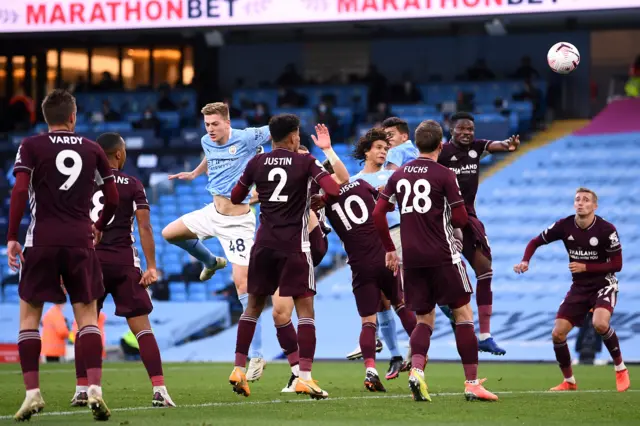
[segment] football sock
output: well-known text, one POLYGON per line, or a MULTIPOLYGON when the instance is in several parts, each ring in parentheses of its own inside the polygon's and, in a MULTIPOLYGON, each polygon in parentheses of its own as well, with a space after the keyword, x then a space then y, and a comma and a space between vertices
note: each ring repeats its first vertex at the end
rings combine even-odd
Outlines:
POLYGON ((181 248, 186 251, 198 260, 208 267, 212 267, 216 265, 217 261, 215 255, 198 239, 188 239, 190 240, 178 241, 173 244, 181 248))
MULTIPOLYGON (((81 386, 88 387, 88 382, 86 368, 84 364, 81 349, 80 339, 76 336, 74 347, 75 357, 74 361, 76 373, 76 385, 81 386)), ((86 388, 84 391, 86 392, 86 388)))
POLYGON ((304 380, 310 380, 312 367, 316 346, 316 332, 314 318, 299 318, 298 323, 298 340, 300 360, 299 366, 300 370, 300 377, 304 380))
POLYGON ((139 346, 140 356, 150 378, 153 386, 164 386, 165 384, 163 374, 163 370, 160 352, 155 336, 151 330, 141 330, 136 336, 139 346))
POLYGON ((395 320, 393 317, 393 313, 390 309, 382 312, 378 312, 377 316, 377 320, 379 325, 379 329, 387 346, 388 349, 393 357, 401 356, 398 346, 395 320))
POLYGON ((41 340, 38 330, 20 330, 18 338, 18 349, 20 361, 25 387, 27 391, 39 388, 39 361, 41 350, 41 340))
POLYGON ((415 314, 407 309, 404 304, 402 304, 396 308, 396 314, 400 319, 403 326, 408 336, 412 336, 411 335, 417 323, 417 320, 415 314))
POLYGON ((473 381, 477 379, 478 357, 478 342, 475 334, 475 330, 473 321, 464 321, 460 322, 456 322, 455 335, 457 349, 462 362, 466 381, 473 381))
POLYGON ((257 318, 242 314, 238 323, 237 339, 236 344, 235 363, 233 364, 237 367, 245 368, 248 355, 249 347, 253 338, 256 327, 257 318))
POLYGON ((284 353, 287 357, 289 364, 292 368, 299 364, 299 355, 297 334, 295 328, 290 320, 285 325, 276 325, 276 333, 278 341, 284 353))
POLYGON ((433 330, 429 325, 422 323, 418 323, 410 337, 410 344, 412 356, 411 359, 412 367, 423 371, 426 361, 426 356, 429 350, 431 334, 433 330))
POLYGON ((81 353, 84 364, 86 368, 88 384, 90 386, 94 385, 99 387, 101 386, 102 366, 102 355, 103 349, 102 336, 99 328, 93 324, 89 326, 86 326, 79 330, 77 338, 81 340, 80 344, 82 348, 81 353))
POLYGON ((377 327, 375 323, 369 322, 365 322, 362 326, 359 342, 363 357, 365 366, 367 368, 375 368, 376 340, 375 336, 377 327))
POLYGON ((490 320, 492 313, 492 300, 493 300, 491 288, 491 284, 493 273, 491 269, 489 271, 477 277, 476 299, 478 307, 478 313, 480 329, 480 334, 490 334, 490 320))
POLYGON ((565 379, 569 379, 573 378, 573 374, 572 369, 570 352, 566 341, 559 343, 554 343, 554 350, 556 357, 557 361, 565 379))
POLYGON ((614 362, 614 365, 617 366, 623 363, 620 347, 617 335, 612 327, 609 327, 607 331, 603 334, 601 336, 605 345, 607 348, 614 362))
MULTIPOLYGON (((262 318, 258 317, 252 342, 250 347, 249 354, 250 358, 263 358, 262 351, 262 340, 261 323, 261 319, 262 318)), ((248 296, 250 296, 246 293, 238 296, 239 300, 243 308, 243 313, 246 309, 248 304, 248 296)))

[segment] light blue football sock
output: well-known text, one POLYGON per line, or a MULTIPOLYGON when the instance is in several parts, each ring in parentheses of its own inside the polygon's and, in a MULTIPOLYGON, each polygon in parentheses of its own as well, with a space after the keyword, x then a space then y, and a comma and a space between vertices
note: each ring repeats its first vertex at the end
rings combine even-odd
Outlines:
POLYGON ((386 310, 377 314, 377 318, 379 326, 379 330, 382 335, 385 342, 390 352, 393 357, 400 357, 401 355, 398 347, 397 338, 396 325, 392 310, 386 310))
MULTIPOLYGON (((262 344, 261 321, 261 317, 259 317, 257 321, 254 336, 250 347, 249 354, 249 358, 263 358, 262 349, 262 344)), ((248 294, 247 293, 238 296, 239 300, 243 307, 243 313, 246 309, 248 304, 248 294)))
POLYGON ((194 257, 208 267, 212 267, 216 265, 216 256, 198 239, 188 239, 190 240, 179 241, 172 244, 176 245, 186 251, 194 257))

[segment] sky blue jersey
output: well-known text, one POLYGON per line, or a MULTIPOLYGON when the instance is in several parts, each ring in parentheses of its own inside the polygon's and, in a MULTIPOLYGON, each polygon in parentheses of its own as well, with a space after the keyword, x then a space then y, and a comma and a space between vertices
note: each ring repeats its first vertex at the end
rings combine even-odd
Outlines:
MULTIPOLYGON (((361 171, 357 174, 351 177, 350 180, 352 182, 358 179, 361 179, 365 181, 375 188, 377 189, 381 187, 386 185, 388 180, 395 171, 389 170, 385 170, 383 169, 379 171, 374 173, 365 173, 361 171)), ((400 224, 400 214, 397 206, 396 205, 394 211, 387 213, 387 218, 389 229, 400 224)))
POLYGON ((388 152, 387 157, 387 161, 385 165, 392 163, 399 167, 408 162, 414 160, 419 156, 419 152, 411 140, 409 140, 404 143, 395 147, 391 148, 388 152))
MULTIPOLYGON (((204 135, 200 141, 207 160, 208 174, 208 181, 206 189, 213 195, 219 195, 230 198, 232 189, 239 180, 250 159, 254 157, 259 146, 270 141, 270 133, 267 125, 259 128, 231 129, 229 140, 225 144, 219 145, 211 140, 208 134, 204 135)), ((249 203, 250 196, 249 194, 243 203, 249 203)))

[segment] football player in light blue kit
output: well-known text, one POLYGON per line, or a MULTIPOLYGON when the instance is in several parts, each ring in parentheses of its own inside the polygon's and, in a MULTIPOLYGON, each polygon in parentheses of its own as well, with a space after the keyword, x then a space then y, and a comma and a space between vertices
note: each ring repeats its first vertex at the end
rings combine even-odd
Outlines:
MULTIPOLYGON (((256 155, 257 148, 271 140, 268 126, 240 130, 231 128, 228 105, 220 102, 205 105, 202 111, 207 134, 203 136, 201 142, 205 157, 197 168, 190 172, 183 172, 170 176, 169 179, 192 180, 207 171, 208 177, 207 189, 213 197, 213 202, 201 209, 184 215, 163 228, 162 234, 166 241, 183 249, 205 265, 200 276, 201 282, 211 278, 216 270, 224 268, 227 264, 227 260, 213 255, 201 241, 216 236, 222 245, 227 259, 232 265, 232 277, 235 284, 240 302, 245 310, 248 302, 247 280, 250 251, 253 245, 256 226, 256 218, 249 205, 249 195, 244 204, 234 205, 230 200, 231 190, 238 181, 250 159, 256 155)), ((259 319, 250 352, 251 361, 247 373, 247 378, 252 381, 260 378, 266 363, 262 354, 261 322, 259 319)))
POLYGON ((394 170, 408 162, 416 159, 419 155, 419 151, 410 139, 409 131, 409 127, 407 122, 397 117, 390 117, 383 121, 382 126, 387 135, 387 140, 391 146, 387 157, 387 161, 385 168, 389 170, 394 170))
MULTIPOLYGON (((351 182, 360 178, 376 188, 383 188, 394 171, 384 169, 384 165, 388 160, 388 152, 390 145, 387 139, 387 134, 384 129, 375 128, 368 131, 358 142, 354 150, 353 157, 364 162, 363 170, 351 178, 351 182)), ((385 309, 377 314, 379 329, 392 356, 386 376, 386 380, 395 379, 402 370, 403 359, 398 346, 395 320, 389 302, 385 298, 384 303, 385 309)), ((395 310, 409 336, 417 324, 415 315, 404 307, 404 303, 398 301, 390 301, 395 303, 395 310)), ((399 254, 401 252, 401 247, 399 235, 400 215, 398 209, 387 214, 387 220, 399 254)), ((346 357, 353 359, 361 355, 360 347, 346 357)))

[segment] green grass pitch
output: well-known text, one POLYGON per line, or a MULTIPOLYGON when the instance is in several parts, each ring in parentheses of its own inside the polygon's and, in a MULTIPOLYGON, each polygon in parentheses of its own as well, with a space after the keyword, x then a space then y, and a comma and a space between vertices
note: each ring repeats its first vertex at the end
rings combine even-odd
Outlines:
MULTIPOLYGON (((215 425, 391 425, 432 424, 455 425, 618 425, 640 425, 640 393, 633 390, 634 379, 640 380, 640 367, 630 367, 632 389, 624 394, 615 393, 615 376, 612 367, 577 366, 574 371, 581 391, 572 393, 550 393, 545 391, 560 382, 561 374, 554 364, 529 364, 489 363, 480 365, 480 377, 487 377, 486 387, 499 395, 500 401, 494 403, 466 402, 463 396, 463 373, 460 364, 430 362, 426 372, 433 403, 415 403, 408 392, 406 372, 394 381, 383 381, 388 393, 370 393, 363 388, 364 368, 361 362, 316 362, 313 376, 329 394, 329 400, 312 402, 308 397, 280 393, 290 374, 287 364, 269 363, 261 381, 252 384, 250 398, 239 397, 232 392, 227 380, 232 368, 231 364, 165 364, 165 377, 170 394, 179 407, 175 409, 151 409, 151 384, 141 363, 106 363, 103 378, 104 397, 112 412, 109 424, 137 426, 182 425, 198 426, 215 425)), ((73 365, 49 365, 41 366, 41 387, 46 404, 45 412, 32 418, 31 423, 38 425, 77 425, 94 423, 88 409, 74 409, 68 406, 76 385, 73 365)), ((0 425, 13 423, 12 417, 25 396, 19 365, 0 365, 0 425)), ((387 363, 381 360, 378 365, 381 375, 386 370, 387 363)))

